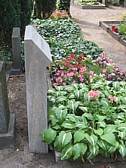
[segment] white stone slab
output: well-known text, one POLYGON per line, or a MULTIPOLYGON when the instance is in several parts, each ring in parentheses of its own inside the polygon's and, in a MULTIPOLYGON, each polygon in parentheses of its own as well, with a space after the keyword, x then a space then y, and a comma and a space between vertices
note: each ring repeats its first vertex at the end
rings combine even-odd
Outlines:
POLYGON ((26 82, 26 88, 27 106, 28 126, 29 146, 29 148, 30 152, 39 153, 47 153, 48 151, 48 146, 44 143, 42 141, 40 136, 40 132, 46 129, 47 129, 47 123, 48 125, 47 116, 47 81, 46 77, 47 73, 46 68, 51 62, 52 60, 49 46, 46 41, 42 38, 32 26, 28 26, 26 27, 24 43, 25 51, 25 62, 26 82))

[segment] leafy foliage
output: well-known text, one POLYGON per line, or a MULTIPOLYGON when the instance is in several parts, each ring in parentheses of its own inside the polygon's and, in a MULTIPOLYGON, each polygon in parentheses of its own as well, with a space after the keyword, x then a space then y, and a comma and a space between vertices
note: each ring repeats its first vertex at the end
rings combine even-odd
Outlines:
POLYGON ((38 20, 33 20, 33 24, 34 22, 37 26, 37 29, 38 31, 46 41, 47 41, 51 48, 51 52, 54 60, 61 59, 64 57, 69 57, 69 56, 71 53, 78 54, 84 53, 93 57, 93 58, 97 58, 102 51, 95 43, 88 41, 83 40, 83 37, 81 33, 80 28, 75 22, 69 19, 59 20, 53 21, 55 20, 40 20, 36 19, 38 20))
MULTIPOLYGON (((90 85, 80 84, 76 84, 65 86, 58 86, 48 91, 49 111, 49 124, 51 128, 48 129, 54 129, 57 133, 52 136, 52 137, 51 144, 53 141, 55 149, 61 152, 62 160, 67 159, 71 157, 75 160, 80 157, 84 157, 90 160, 99 154, 99 150, 103 156, 107 157, 116 152, 120 153, 122 157, 126 156, 125 140, 126 136, 126 114, 125 116, 126 108, 126 82, 114 82, 112 86, 111 86, 109 81, 101 82, 103 81, 99 81, 90 85), (88 94, 94 91, 99 91, 100 95, 95 92, 93 94, 88 94)), ((47 139, 44 132, 43 134, 44 141, 48 143, 48 137, 47 139)))

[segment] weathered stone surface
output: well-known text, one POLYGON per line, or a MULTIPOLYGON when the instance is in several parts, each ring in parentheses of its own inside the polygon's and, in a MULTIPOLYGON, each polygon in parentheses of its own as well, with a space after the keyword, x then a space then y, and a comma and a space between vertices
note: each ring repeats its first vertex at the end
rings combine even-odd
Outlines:
POLYGON ((12 46, 13 60, 12 65, 11 74, 16 75, 20 74, 21 72, 21 61, 20 46, 20 28, 19 27, 15 27, 13 28, 12 37, 12 46))
POLYGON ((6 79, 5 70, 5 66, 4 62, 1 62, 0 60, 0 133, 6 133, 8 129, 8 127, 10 116, 8 104, 8 96, 7 92, 6 79))
POLYGON ((8 97, 6 81, 5 66, 4 62, 1 62, 0 60, 0 151, 1 149, 10 148, 14 148, 15 144, 15 115, 13 114, 10 115, 8 103, 8 97))
POLYGON ((27 106, 28 126, 29 146, 29 148, 30 152, 41 153, 46 153, 48 152, 48 148, 46 144, 42 142, 40 135, 40 132, 46 129, 48 124, 47 119, 47 85, 46 68, 51 62, 51 56, 49 46, 45 41, 36 31, 32 26, 28 26, 26 27, 25 38, 24 46, 25 48, 25 61, 26 81, 26 88, 27 106))
POLYGON ((4 149, 11 148, 15 149, 15 114, 10 114, 10 119, 8 127, 8 129, 7 133, 0 133, 0 150, 4 149))

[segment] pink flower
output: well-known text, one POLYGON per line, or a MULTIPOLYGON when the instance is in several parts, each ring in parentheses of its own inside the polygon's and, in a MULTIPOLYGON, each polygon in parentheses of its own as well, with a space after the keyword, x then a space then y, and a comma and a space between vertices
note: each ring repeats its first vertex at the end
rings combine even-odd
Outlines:
POLYGON ((108 97, 110 100, 111 101, 115 101, 116 103, 117 99, 117 98, 111 95, 108 97))
POLYGON ((112 77, 112 75, 110 74, 108 74, 108 78, 111 79, 112 77))
POLYGON ((53 86, 56 86, 57 84, 58 83, 53 83, 53 86))
POLYGON ((104 70, 101 72, 105 74, 107 71, 106 69, 102 69, 104 70))
POLYGON ((90 71, 89 74, 90 75, 94 76, 92 75, 94 75, 94 71, 90 71))
POLYGON ((84 73, 86 70, 86 66, 80 68, 80 73, 84 73))
POLYGON ((74 79, 73 81, 74 85, 76 82, 74 79))
POLYGON ((69 77, 73 77, 74 76, 74 72, 69 72, 71 73, 67 73, 68 78, 69 77))
POLYGON ((102 62, 104 63, 102 64, 107 65, 107 62, 105 61, 102 62))
POLYGON ((61 77, 64 77, 64 72, 62 72, 61 75, 61 77))
POLYGON ((100 95, 100 91, 91 90, 88 94, 88 96, 94 98, 96 101, 96 98, 100 95))
POLYGON ((83 82, 84 80, 81 76, 79 79, 80 82, 83 82))

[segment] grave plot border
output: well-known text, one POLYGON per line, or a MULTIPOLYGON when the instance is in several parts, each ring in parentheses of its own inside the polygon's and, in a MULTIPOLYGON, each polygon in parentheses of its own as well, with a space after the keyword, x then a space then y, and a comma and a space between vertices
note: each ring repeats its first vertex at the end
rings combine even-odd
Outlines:
POLYGON ((77 2, 73 2, 76 4, 80 6, 81 6, 82 9, 106 9, 106 5, 102 4, 103 3, 99 3, 99 5, 83 5, 77 2))
POLYGON ((110 25, 115 24, 120 24, 120 22, 123 23, 123 21, 100 21, 99 24, 100 28, 101 27, 108 33, 116 40, 120 42, 120 43, 126 47, 126 41, 122 39, 120 35, 117 34, 112 31, 110 25))

